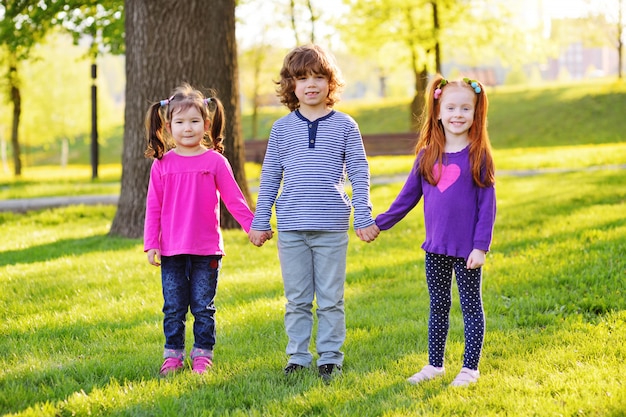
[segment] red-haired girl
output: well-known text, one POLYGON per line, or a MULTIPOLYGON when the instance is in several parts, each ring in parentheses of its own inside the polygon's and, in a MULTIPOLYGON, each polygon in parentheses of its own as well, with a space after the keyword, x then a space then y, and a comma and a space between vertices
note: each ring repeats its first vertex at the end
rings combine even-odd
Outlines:
POLYGON ((488 98, 483 87, 478 81, 468 79, 449 81, 438 75, 430 82, 426 95, 426 103, 414 166, 403 188, 388 210, 376 217, 376 223, 380 230, 388 230, 408 214, 423 196, 426 239, 422 245, 426 253, 425 260, 426 277, 430 299, 428 338, 429 364, 408 379, 415 384, 444 375, 444 352, 449 326, 452 278, 453 270, 456 277, 464 323, 465 345, 463 367, 452 383, 453 386, 464 386, 477 381, 479 374, 478 367, 484 339, 485 323, 481 292, 482 267, 491 244, 496 212, 495 173, 487 127, 488 98))

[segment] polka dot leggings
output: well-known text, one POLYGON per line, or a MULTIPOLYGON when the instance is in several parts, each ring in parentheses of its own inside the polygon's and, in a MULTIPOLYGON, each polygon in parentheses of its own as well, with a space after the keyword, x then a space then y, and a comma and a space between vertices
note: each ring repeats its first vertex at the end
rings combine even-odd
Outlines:
POLYGON ((430 299, 430 312, 428 326, 428 340, 429 362, 432 366, 443 367, 445 346, 449 328, 449 315, 452 303, 452 272, 455 272, 464 324, 465 345, 463 366, 477 371, 482 349, 485 329, 485 321, 481 293, 481 287, 482 269, 466 269, 466 259, 426 252, 425 259, 426 277, 430 299))

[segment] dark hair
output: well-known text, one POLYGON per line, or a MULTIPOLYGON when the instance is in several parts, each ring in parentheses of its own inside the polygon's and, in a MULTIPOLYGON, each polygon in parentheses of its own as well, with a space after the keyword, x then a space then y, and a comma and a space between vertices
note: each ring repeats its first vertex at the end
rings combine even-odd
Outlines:
POLYGON ((204 120, 211 120, 210 130, 205 133, 202 144, 223 154, 223 133, 225 122, 224 106, 211 90, 208 99, 198 90, 186 83, 183 83, 173 91, 169 99, 162 100, 151 105, 145 117, 147 148, 144 155, 151 158, 161 159, 164 153, 176 146, 164 126, 171 121, 173 112, 185 110, 191 107, 197 107, 204 120))
POLYGON ((295 80, 299 77, 311 74, 318 74, 327 77, 329 86, 329 91, 326 101, 327 106, 332 107, 335 103, 339 101, 339 95, 344 84, 340 71, 332 54, 317 45, 310 44, 295 48, 285 56, 280 74, 280 80, 275 82, 278 86, 276 91, 281 103, 285 105, 292 111, 299 108, 300 104, 295 94, 295 80))
POLYGON ((440 88, 443 95, 448 88, 468 88, 476 98, 473 123, 468 133, 470 158, 470 165, 474 182, 481 187, 493 185, 495 181, 495 172, 487 126, 488 99, 483 85, 478 82, 481 92, 477 93, 466 81, 462 80, 441 83, 444 78, 438 74, 429 83, 425 96, 425 107, 422 116, 422 125, 418 142, 416 148, 416 153, 423 152, 419 167, 419 172, 429 183, 435 185, 438 180, 433 173, 432 169, 436 162, 442 163, 445 146, 445 132, 439 119, 440 109, 440 99, 435 97, 435 90, 440 88))

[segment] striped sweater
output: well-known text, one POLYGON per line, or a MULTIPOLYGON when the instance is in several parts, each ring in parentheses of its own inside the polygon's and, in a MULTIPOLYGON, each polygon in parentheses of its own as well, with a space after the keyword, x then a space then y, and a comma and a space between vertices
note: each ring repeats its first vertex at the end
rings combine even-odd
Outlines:
POLYGON ((255 216, 251 228, 255 230, 271 230, 270 220, 275 203, 278 231, 348 231, 352 207, 354 207, 354 228, 359 229, 374 224, 369 193, 369 167, 358 125, 350 116, 334 110, 326 116, 311 122, 296 110, 276 121, 272 128, 262 169, 260 186, 255 216), (352 185, 352 200, 345 189, 346 177, 352 185))

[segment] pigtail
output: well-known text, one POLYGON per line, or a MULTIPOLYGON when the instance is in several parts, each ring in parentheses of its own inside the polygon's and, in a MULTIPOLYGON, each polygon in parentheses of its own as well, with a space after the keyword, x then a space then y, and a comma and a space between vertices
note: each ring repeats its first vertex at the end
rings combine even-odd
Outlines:
POLYGON ((437 101, 439 99, 440 91, 438 95, 436 91, 444 78, 438 74, 431 81, 426 89, 424 110, 421 116, 421 127, 418 141, 415 151, 416 154, 422 153, 418 168, 419 172, 429 184, 436 185, 439 179, 435 177, 432 167, 442 163, 445 149, 445 134, 439 119, 439 107, 437 101))
POLYGON ((146 115, 145 119, 146 137, 147 147, 144 153, 145 158, 150 158, 161 159, 166 150, 166 143, 163 136, 163 120, 161 112, 161 103, 156 101, 149 109, 146 115))
POLYGON ((480 82, 473 80, 469 80, 478 84, 481 93, 477 94, 477 99, 474 114, 474 122, 468 133, 470 141, 470 164, 472 168, 472 174, 474 182, 481 187, 485 187, 492 186, 495 182, 495 170, 490 141, 487 128, 488 100, 484 87, 480 82))
POLYGON ((210 129, 208 133, 211 140, 213 149, 222 154, 223 154, 224 150, 223 141, 223 134, 225 123, 225 113, 223 105, 221 101, 217 97, 213 97, 208 99, 209 103, 215 103, 215 108, 210 129))
POLYGON ((206 123, 210 123, 210 127, 204 134, 201 145, 207 148, 211 148, 220 153, 224 153, 223 134, 225 123, 225 112, 222 102, 216 97, 205 97, 201 92, 187 83, 183 83, 175 89, 170 97, 155 103, 149 108, 145 119, 147 146, 144 156, 161 159, 166 152, 175 147, 169 131, 169 124, 172 118, 172 114, 194 107, 199 111, 206 123))

